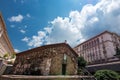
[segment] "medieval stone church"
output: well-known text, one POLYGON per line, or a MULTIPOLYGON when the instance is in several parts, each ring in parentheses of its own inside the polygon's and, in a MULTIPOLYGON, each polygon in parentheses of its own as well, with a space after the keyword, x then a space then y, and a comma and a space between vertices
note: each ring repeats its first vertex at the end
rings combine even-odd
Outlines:
POLYGON ((39 47, 26 51, 16 54, 16 58, 15 62, 13 66, 13 74, 22 75, 66 75, 64 74, 68 75, 72 75, 77 74, 77 58, 78 56, 74 50, 66 43, 57 43, 59 44, 55 44, 47 45, 39 47))

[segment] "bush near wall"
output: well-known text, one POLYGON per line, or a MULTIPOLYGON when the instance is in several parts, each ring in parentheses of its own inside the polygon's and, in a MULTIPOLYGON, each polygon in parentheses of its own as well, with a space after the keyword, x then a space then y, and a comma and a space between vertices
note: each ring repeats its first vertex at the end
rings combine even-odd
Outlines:
POLYGON ((118 79, 119 77, 119 80, 120 80, 120 75, 119 75, 118 79))
POLYGON ((119 73, 114 72, 116 71, 108 70, 98 70, 94 75, 97 79, 98 80, 120 80, 119 78, 120 78, 118 74, 119 73))

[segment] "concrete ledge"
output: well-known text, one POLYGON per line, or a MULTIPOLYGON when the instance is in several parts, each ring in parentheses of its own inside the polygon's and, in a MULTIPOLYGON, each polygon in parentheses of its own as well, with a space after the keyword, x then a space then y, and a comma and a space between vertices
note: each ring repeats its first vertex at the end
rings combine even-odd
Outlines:
POLYGON ((102 64, 90 65, 86 67, 87 69, 90 73, 94 73, 98 70, 101 70, 106 69, 115 71, 120 73, 120 61, 117 62, 107 63, 102 64))
POLYGON ((49 80, 47 79, 52 80, 56 79, 54 80, 58 79, 65 80, 71 80, 69 79, 74 80, 86 79, 89 80, 95 80, 94 77, 95 76, 83 76, 73 75, 69 75, 61 76, 63 75, 51 76, 53 75, 49 76, 35 76, 21 75, 2 75, 0 78, 0 80, 2 79, 3 80, 19 80, 17 79, 22 80, 37 80, 35 79, 39 80, 43 79, 41 80, 49 80))

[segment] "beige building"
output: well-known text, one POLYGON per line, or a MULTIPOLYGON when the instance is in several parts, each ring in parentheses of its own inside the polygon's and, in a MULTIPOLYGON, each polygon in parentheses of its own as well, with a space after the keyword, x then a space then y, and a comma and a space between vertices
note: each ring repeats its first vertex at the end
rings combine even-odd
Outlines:
POLYGON ((110 61, 117 59, 117 58, 113 56, 116 54, 116 47, 120 47, 120 36, 115 33, 109 32, 110 31, 105 31, 100 34, 80 44, 75 47, 74 50, 79 54, 77 55, 82 56, 88 61, 86 62, 92 63, 110 61))
POLYGON ((2 56, 7 53, 14 53, 14 49, 13 48, 8 37, 5 25, 4 21, 0 12, 0 56, 2 56))

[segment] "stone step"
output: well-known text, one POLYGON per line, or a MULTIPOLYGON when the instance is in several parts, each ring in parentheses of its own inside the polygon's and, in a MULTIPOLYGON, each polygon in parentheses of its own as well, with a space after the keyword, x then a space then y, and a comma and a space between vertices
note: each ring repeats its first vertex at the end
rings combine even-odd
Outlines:
POLYGON ((2 62, 0 64, 0 75, 2 75, 6 69, 7 65, 2 62))

